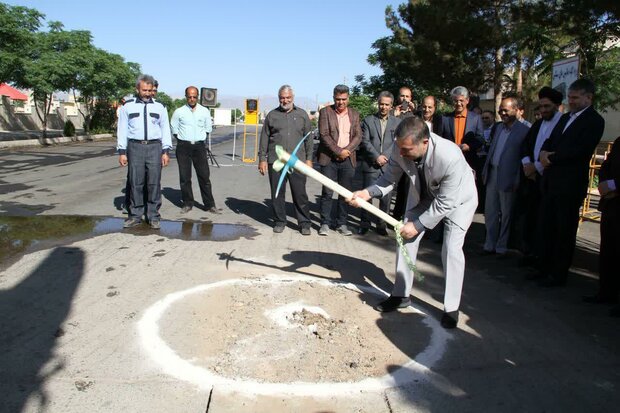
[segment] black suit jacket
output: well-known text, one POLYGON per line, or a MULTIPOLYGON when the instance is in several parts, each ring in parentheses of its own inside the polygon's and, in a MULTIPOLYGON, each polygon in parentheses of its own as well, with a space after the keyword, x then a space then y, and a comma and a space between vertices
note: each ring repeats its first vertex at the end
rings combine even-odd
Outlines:
POLYGON ((550 156, 551 165, 545 169, 543 176, 543 189, 546 193, 565 196, 585 197, 589 179, 589 163, 593 153, 602 137, 605 123, 603 118, 590 106, 564 131, 566 125, 570 117, 569 113, 563 115, 549 137, 543 145, 541 150, 555 153, 550 156))
POLYGON ((381 169, 376 163, 377 159, 381 154, 389 158, 392 152, 392 147, 394 143, 395 135, 395 130, 401 120, 389 114, 385 132, 383 139, 383 147, 381 151, 381 128, 380 119, 377 114, 367 116, 361 123, 362 135, 362 140, 358 150, 358 160, 362 158, 362 171, 367 172, 381 169))
POLYGON ((539 132, 543 121, 544 120, 540 119, 535 121, 522 143, 521 150, 521 158, 530 157, 531 162, 535 162, 534 151, 537 138, 539 132))
MULTIPOLYGON (((478 114, 472 111, 468 111, 467 114, 464 135, 461 143, 467 144, 470 149, 464 153, 465 158, 472 168, 476 169, 479 167, 477 153, 478 149, 483 145, 484 141, 483 131, 484 129, 481 118, 478 114)), ((440 136, 453 142, 455 142, 455 134, 454 123, 455 113, 453 112, 443 116, 442 122, 442 128, 440 136)))

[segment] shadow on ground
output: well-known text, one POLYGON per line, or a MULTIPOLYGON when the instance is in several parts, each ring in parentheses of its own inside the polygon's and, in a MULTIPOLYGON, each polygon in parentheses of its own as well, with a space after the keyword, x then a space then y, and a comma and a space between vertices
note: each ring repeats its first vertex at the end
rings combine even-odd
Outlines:
POLYGON ((77 247, 61 247, 52 250, 47 258, 31 273, 17 285, 0 291, 0 366, 0 392, 2 400, 2 411, 13 412, 22 411, 27 402, 32 411, 47 411, 48 398, 44 383, 65 368, 64 358, 55 354, 56 343, 71 327, 63 324, 70 310, 73 298, 84 272, 85 260, 85 253, 77 247))

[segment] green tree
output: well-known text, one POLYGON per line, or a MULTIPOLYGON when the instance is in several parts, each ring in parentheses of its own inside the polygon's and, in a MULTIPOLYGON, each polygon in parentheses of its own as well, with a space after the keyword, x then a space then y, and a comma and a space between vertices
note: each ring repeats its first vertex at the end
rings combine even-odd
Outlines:
POLYGON ((35 41, 35 37, 44 16, 36 10, 19 6, 10 6, 4 3, 0 3, 0 83, 13 82, 22 77, 24 69, 24 62, 28 57, 28 52, 33 48, 35 41))
POLYGON ((42 132, 42 138, 46 137, 48 118, 51 108, 53 93, 57 91, 67 91, 71 89, 81 67, 88 64, 88 59, 90 55, 87 51, 91 49, 91 34, 87 31, 64 31, 61 22, 50 22, 49 27, 49 32, 36 32, 35 41, 30 58, 24 62, 24 73, 15 81, 19 86, 32 89, 36 112, 43 125, 42 132))
POLYGON ((602 106, 616 103, 620 92, 613 85, 619 83, 609 79, 618 72, 615 51, 607 49, 610 43, 619 39, 620 23, 617 7, 604 0, 480 0, 476 2, 456 2, 449 0, 411 0, 394 11, 390 6, 386 10, 386 24, 393 34, 376 40, 372 46, 374 50, 367 60, 382 69, 383 74, 359 81, 365 93, 376 93, 380 90, 396 91, 402 84, 411 87, 416 97, 428 94, 446 98, 449 90, 458 83, 475 92, 484 92, 493 86, 497 108, 504 92, 511 91, 527 99, 535 99, 536 92, 544 84, 549 84, 552 61, 574 53, 582 57, 582 75, 590 78, 606 88, 598 99, 602 106))
MULTIPOLYGON (((122 56, 93 47, 81 51, 88 57, 85 64, 73 73, 75 77, 72 83, 72 88, 75 100, 83 103, 85 110, 78 107, 85 120, 84 126, 86 134, 89 134, 94 113, 97 104, 106 104, 112 106, 112 102, 125 95, 127 90, 132 90, 135 85, 135 80, 139 74, 139 65, 126 63, 122 56), (80 95, 78 99, 76 95, 78 91, 80 95)), ((109 129, 114 121, 109 125, 103 125, 99 122, 98 129, 109 129)), ((101 107, 97 112, 101 112, 101 107)))
POLYGON ((377 107, 375 99, 371 96, 357 92, 356 90, 353 90, 349 98, 349 106, 357 110, 360 114, 360 118, 362 119, 369 115, 373 114, 377 111, 377 107))

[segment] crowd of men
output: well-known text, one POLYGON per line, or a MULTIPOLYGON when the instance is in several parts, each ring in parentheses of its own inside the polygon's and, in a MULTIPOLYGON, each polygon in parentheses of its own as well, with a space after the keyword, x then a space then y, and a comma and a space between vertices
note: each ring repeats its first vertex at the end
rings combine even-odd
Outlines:
MULTIPOLYGON (((546 288, 565 285, 574 250, 580 209, 588 187, 590 159, 603 134, 604 121, 592 106, 595 93, 594 83, 580 78, 568 90, 568 113, 561 114, 562 94, 548 86, 540 89, 536 119, 533 125, 523 118, 523 104, 514 96, 503 97, 498 113, 502 121, 496 122, 495 113, 470 107, 469 91, 460 85, 451 90, 453 111, 444 115, 436 114, 437 100, 432 96, 423 97, 418 111, 409 87, 400 88, 397 105, 391 92, 383 91, 377 97, 377 112, 362 119, 357 111, 349 106, 349 87, 338 84, 333 91, 334 104, 321 108, 318 121, 319 141, 317 152, 313 152, 312 125, 307 113, 294 104, 294 90, 285 84, 278 90, 279 106, 266 115, 259 142, 259 173, 269 177, 272 204, 274 233, 282 233, 286 227, 285 188, 288 181, 301 235, 311 236, 311 217, 305 176, 297 172, 283 177, 273 169, 276 145, 281 145, 311 167, 316 156, 317 168, 327 177, 355 193, 348 200, 340 196, 333 204, 333 190, 323 186, 318 207, 320 212, 319 236, 328 236, 333 229, 345 237, 354 234, 349 225, 350 207, 359 207, 361 202, 379 198, 379 208, 389 213, 392 205, 392 193, 397 192, 392 215, 405 222, 400 231, 409 255, 415 263, 419 243, 425 232, 442 244, 442 260, 445 279, 444 312, 441 323, 446 329, 457 326, 465 263, 462 244, 477 208, 485 214, 486 237, 481 255, 504 259, 512 247, 523 253, 522 263, 539 269, 528 277, 546 288), (361 178, 361 188, 353 188, 357 168, 361 178), (276 189, 281 179, 284 183, 278 194, 276 189)), ((153 78, 145 74, 138 79, 135 99, 126 101, 119 112, 118 129, 119 163, 128 166, 129 215, 124 227, 138 226, 144 215, 152 228, 159 228, 161 197, 160 185, 161 167, 168 165, 172 134, 177 138, 177 155, 184 213, 192 209, 194 202, 191 186, 191 165, 196 169, 205 210, 217 213, 210 185, 205 140, 212 127, 208 110, 197 103, 199 90, 191 85, 185 92, 187 104, 175 111, 170 125, 165 107, 153 99, 153 78)), ((620 168, 616 159, 614 166, 605 168, 610 178, 602 182, 601 194, 605 196, 603 228, 616 228, 605 232, 605 255, 601 244, 601 259, 609 260, 618 249, 618 201, 614 178, 620 168)), ((392 311, 409 305, 413 274, 399 248, 397 252, 396 281, 391 296, 374 307, 379 311, 392 311)), ((584 298, 588 302, 614 302, 618 300, 619 284, 617 276, 602 276, 600 292, 584 298)), ((374 222, 377 234, 388 235, 384 222, 362 210, 357 234, 366 235, 374 222)))

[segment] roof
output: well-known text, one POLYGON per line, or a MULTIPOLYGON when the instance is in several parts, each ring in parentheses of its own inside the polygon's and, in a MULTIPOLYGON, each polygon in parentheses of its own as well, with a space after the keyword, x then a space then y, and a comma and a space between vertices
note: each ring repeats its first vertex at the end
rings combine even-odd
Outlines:
POLYGON ((7 96, 12 99, 15 100, 27 101, 28 100, 28 96, 16 89, 10 86, 5 83, 1 83, 3 84, 0 84, 0 96, 7 96))

